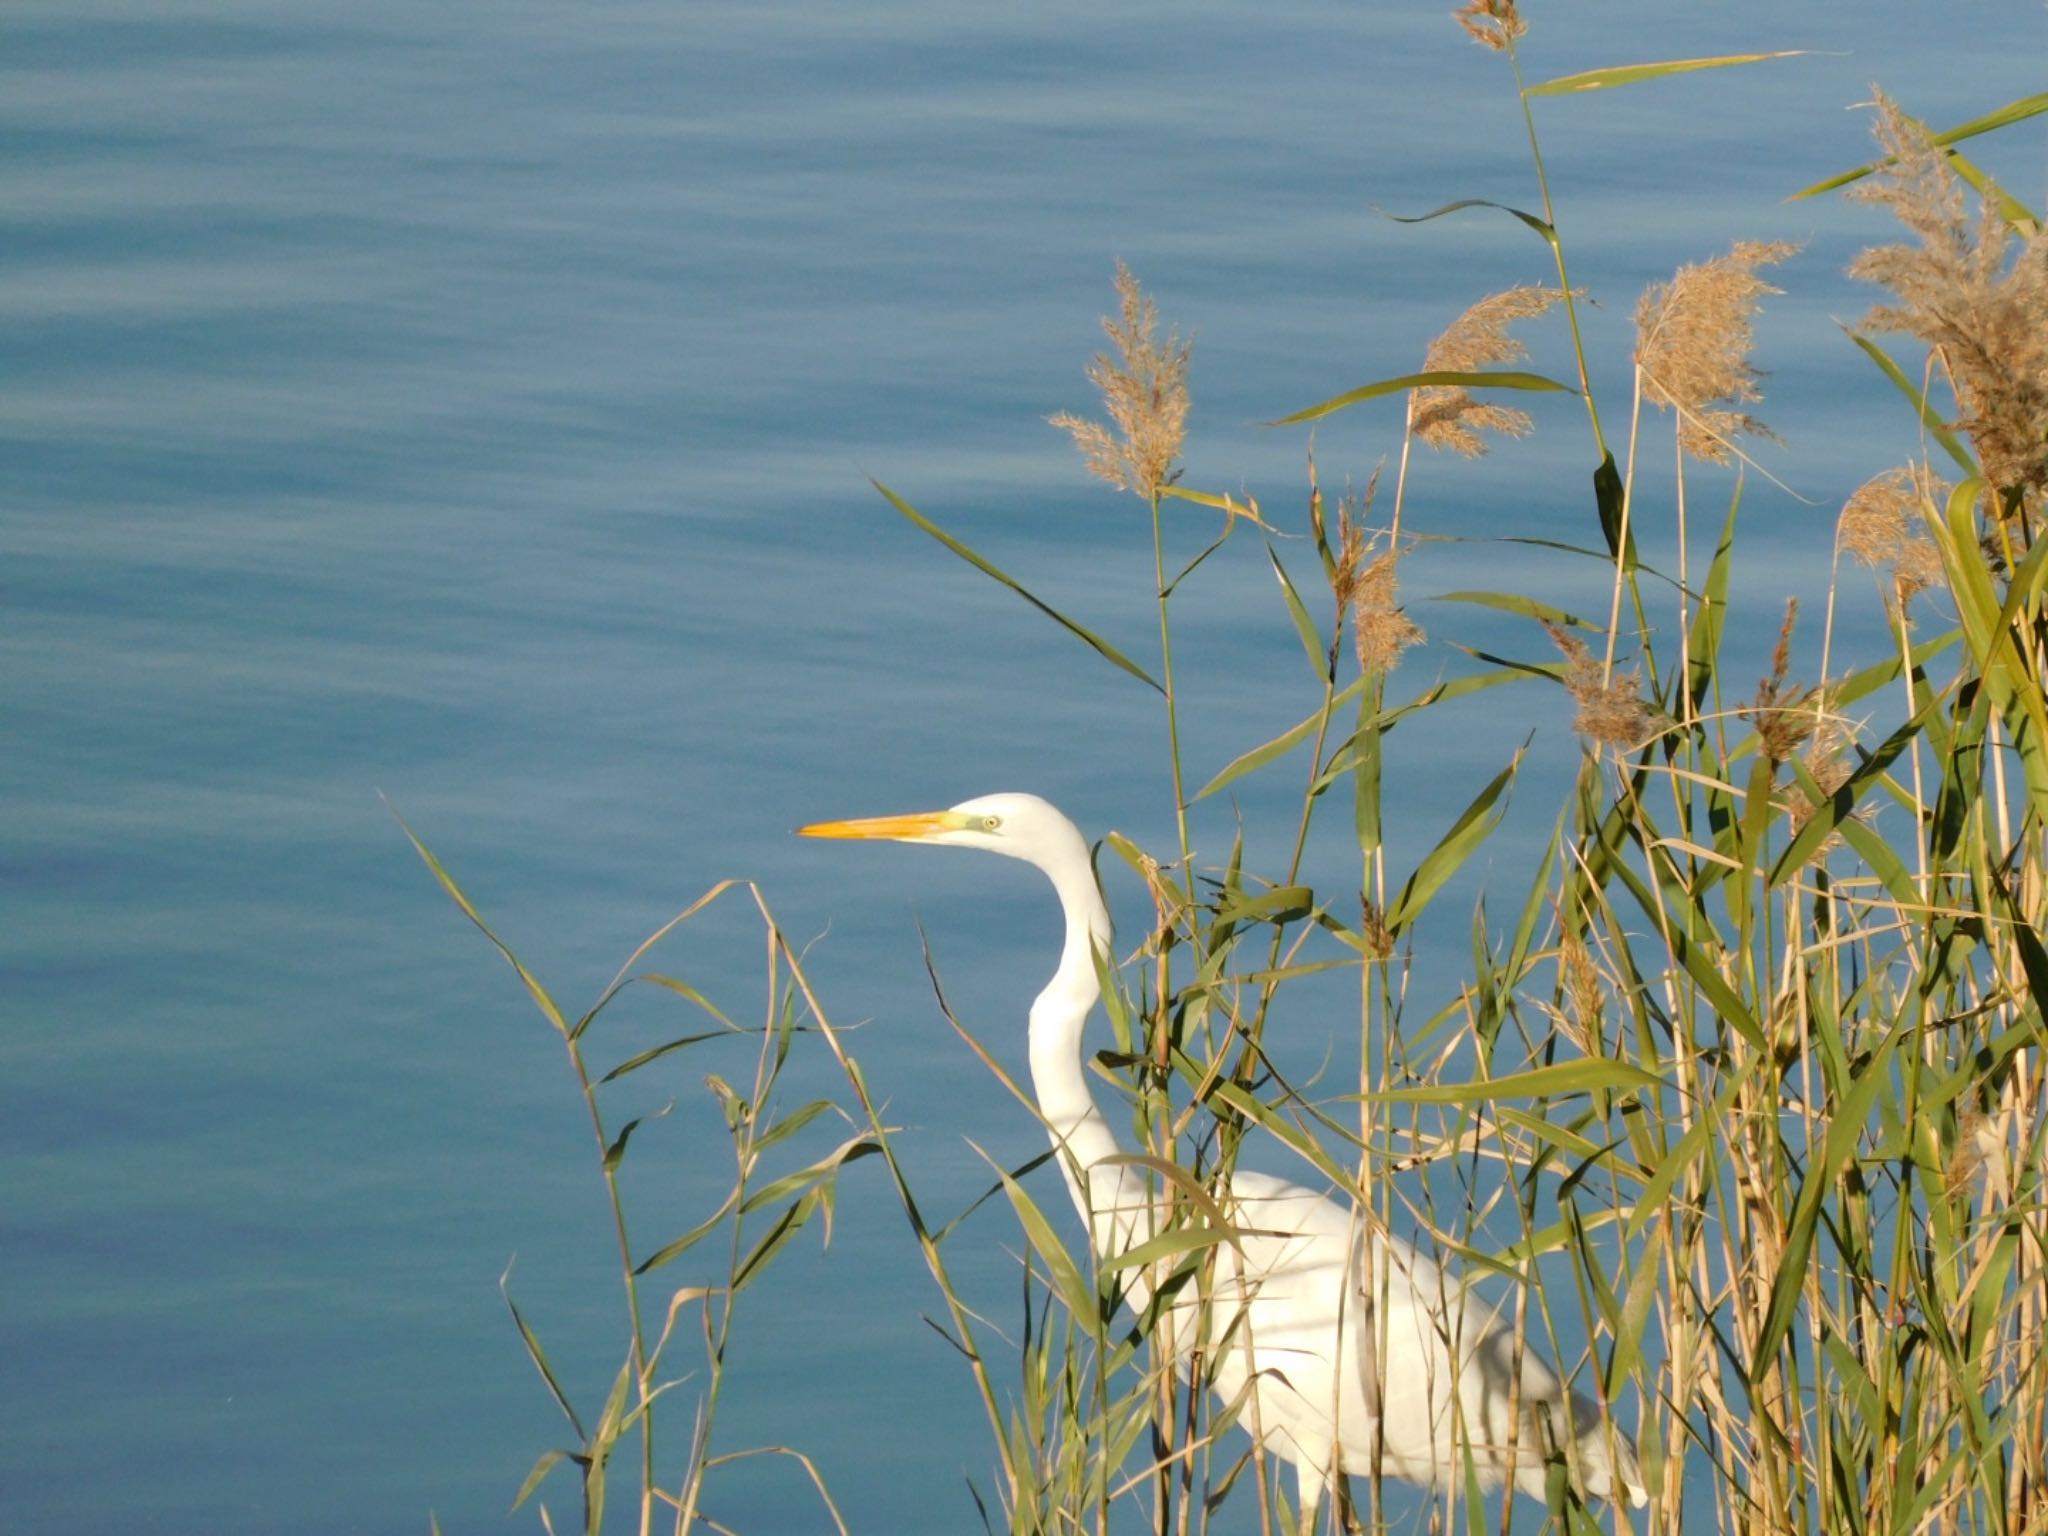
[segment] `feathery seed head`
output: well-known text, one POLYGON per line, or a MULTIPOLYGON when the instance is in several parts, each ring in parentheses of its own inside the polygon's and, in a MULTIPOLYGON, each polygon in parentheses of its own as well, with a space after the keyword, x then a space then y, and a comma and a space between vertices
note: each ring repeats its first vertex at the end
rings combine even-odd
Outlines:
POLYGON ((1516 0, 1471 0, 1454 14, 1454 18, 1466 33, 1481 44, 1495 51, 1507 51, 1513 42, 1526 33, 1527 25, 1518 12, 1516 0))
POLYGON ((1580 639, 1562 627, 1544 621, 1544 629, 1568 663, 1563 683, 1577 707, 1573 728, 1598 743, 1622 749, 1635 747, 1649 731, 1652 715, 1640 696, 1638 675, 1634 672, 1603 678, 1603 664, 1580 639))
POLYGON ((1332 584, 1341 623, 1348 619, 1359 664, 1364 672, 1389 672, 1397 665, 1403 652, 1424 640, 1424 633, 1397 604, 1399 551, 1390 543, 1383 547, 1367 531, 1362 520, 1372 504, 1380 472, 1377 467, 1361 502, 1347 496, 1339 507, 1339 542, 1332 584))
POLYGON ((1883 166, 1847 195, 1890 211, 1919 243, 1885 245, 1866 250, 1849 266, 1850 275, 1888 289, 1894 302, 1873 307, 1863 323, 1872 329, 1910 334, 1937 352, 1961 405, 1958 426, 1971 437, 1986 478, 1999 492, 2000 514, 2039 509, 2048 496, 2048 231, 2017 240, 1987 199, 1974 220, 1967 213, 1963 182, 1924 128, 1879 91, 1875 134, 1887 157, 1883 166))
POLYGON ((1764 295, 1782 292, 1757 276, 1757 268, 1784 261, 1801 248, 1788 242, 1737 242, 1727 254, 1704 263, 1681 267, 1669 283, 1652 285, 1642 296, 1636 310, 1636 359, 1643 372, 1645 393, 1653 403, 1679 411, 1679 441, 1684 452, 1696 458, 1727 463, 1733 456, 1729 441, 1737 434, 1770 436, 1769 427, 1739 407, 1761 400, 1760 373, 1749 360, 1754 340, 1753 321, 1764 295))
POLYGON ((1869 480, 1849 497, 1838 521, 1837 536, 1839 547, 1873 570, 1889 570, 1889 598, 1903 614, 1913 597, 1944 579, 1938 549, 1931 538, 1917 531, 1922 504, 1945 505, 1950 487, 1923 464, 1891 469, 1869 480))
POLYGON ((1599 1055, 1606 998, 1599 970, 1582 940, 1574 933, 1566 931, 1560 940, 1559 955, 1560 989, 1569 1007, 1560 1019, 1574 1044, 1588 1055, 1599 1055))
POLYGON ((1772 655, 1771 672, 1760 684, 1753 703, 1741 712, 1757 729, 1760 746, 1772 764, 1788 761, 1820 726, 1824 713, 1819 689, 1801 688, 1789 682, 1790 646, 1796 624, 1797 598, 1788 600, 1785 617, 1772 655))
MULTIPOLYGON (((1815 722, 1802 762, 1823 797, 1817 802, 1795 781, 1787 785, 1782 795, 1774 801, 1785 810, 1794 833, 1802 829, 1852 776, 1854 769, 1846 752, 1854 736, 1850 724, 1834 707, 1829 688, 1823 688, 1815 692, 1810 716, 1815 722)), ((1838 831, 1826 837, 1813 853, 1809 862, 1820 859, 1843 844, 1838 831)))
POLYGON ((1157 337, 1157 309, 1121 260, 1115 278, 1120 314, 1101 321, 1113 351, 1094 357, 1086 374, 1101 392, 1110 421, 1108 426, 1063 411, 1049 418, 1051 424, 1070 432, 1092 474, 1149 500, 1178 477, 1173 467, 1183 445, 1189 400, 1186 379, 1191 342, 1183 342, 1175 331, 1162 342, 1157 337))
MULTIPOLYGON (((1467 309, 1431 344, 1424 358, 1425 372, 1469 372, 1528 357, 1526 346, 1507 332, 1509 323, 1543 314, 1563 297, 1562 290, 1536 285, 1523 285, 1486 297, 1467 309)), ((1467 457, 1479 457, 1487 451, 1479 432, 1485 429, 1520 438, 1533 429, 1532 417, 1521 409, 1478 402, 1466 389, 1456 386, 1429 386, 1414 391, 1412 433, 1433 448, 1449 449, 1467 457)))

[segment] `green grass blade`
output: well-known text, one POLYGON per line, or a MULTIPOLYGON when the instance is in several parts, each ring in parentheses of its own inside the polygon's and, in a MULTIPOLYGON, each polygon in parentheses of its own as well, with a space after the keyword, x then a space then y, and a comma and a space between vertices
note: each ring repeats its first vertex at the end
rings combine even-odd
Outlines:
POLYGON ((650 1115, 635 1118, 627 1122, 610 1145, 606 1148, 603 1158, 603 1167, 606 1172, 614 1171, 623 1159, 630 1139, 636 1129, 647 1120, 665 1117, 673 1108, 672 1102, 650 1115))
POLYGON ((1464 209, 1479 207, 1495 209, 1509 214, 1534 231, 1548 243, 1554 246, 1557 240, 1554 228, 1545 220, 1539 216, 1505 204, 1485 199, 1467 198, 1450 202, 1419 216, 1400 216, 1376 210, 1391 221, 1407 224, 1417 224, 1430 221, 1464 209))
POLYGON ((416 852, 445 891, 464 914, 498 951, 515 972, 540 1010, 558 1032, 568 1037, 569 1029, 566 1019, 546 989, 527 969, 505 942, 498 937, 439 861, 416 835, 402 817, 387 801, 387 806, 416 852))
MULTIPOLYGON (((2048 111, 2048 91, 2018 99, 1992 112, 1930 137, 1936 147, 1946 147, 1990 131, 2019 122, 2048 111)), ((1786 201, 1799 200, 1828 192, 1866 177, 1890 165, 1892 160, 1887 157, 1826 179, 1792 194, 1786 201)))
POLYGON ((991 1160, 1031 1246, 1046 1267, 1052 1285, 1076 1323, 1093 1338, 1101 1338, 1100 1310, 1094 1289, 1065 1250, 1043 1213, 1017 1182, 991 1160))
MULTIPOLYGON (((570 1457, 571 1453, 558 1448, 544 1452, 537 1460, 521 1485, 508 1513, 517 1511, 539 1486, 555 1465, 570 1457)), ((437 1521, 434 1528, 437 1536, 439 1531, 437 1521)))
POLYGON ((1751 1360, 1751 1385, 1760 1382, 1775 1362, 1776 1353, 1797 1314, 1801 1292, 1808 1278, 1808 1261, 1818 1234, 1822 1204, 1862 1137, 1868 1115, 1881 1090, 1891 1082, 1890 1063, 1899 1043, 1916 1030, 1918 1009, 1913 1008, 1892 1027, 1841 1098, 1829 1124, 1822 1149, 1809 1165, 1792 1211, 1766 1317, 1751 1360))
POLYGON ((738 1202, 740 1190, 735 1188, 709 1217, 634 1267, 635 1277, 644 1275, 663 1266, 687 1251, 719 1227, 738 1202))
POLYGON ((1661 1081, 1655 1074, 1625 1062, 1602 1058, 1558 1063, 1478 1081, 1437 1084, 1424 1087, 1382 1090, 1362 1095, 1346 1095, 1346 1100, 1385 1103, 1441 1105, 1490 1103, 1498 1099, 1550 1097, 1601 1090, 1657 1087, 1661 1081))
POLYGON ((1386 919, 1389 930, 1398 934, 1415 920, 1447 880, 1457 871, 1498 823, 1503 810, 1502 799, 1518 771, 1522 754, 1518 750, 1513 760, 1491 780, 1412 873, 1392 905, 1386 919))
POLYGON ((1319 683, 1333 680, 1333 648, 1325 644, 1315 623, 1273 548, 1269 543, 1266 550, 1273 571, 1281 587, 1289 613, 1305 651, 1312 671, 1319 683))
MULTIPOLYGON (((1320 709, 1280 735, 1232 760, 1190 799, 1190 804, 1208 797, 1249 774, 1282 757, 1313 736, 1324 719, 1325 711, 1320 709)), ((1364 687, 1361 679, 1354 681, 1332 698, 1332 707, 1355 696, 1364 687)))
POLYGON ((1040 599, 1007 574, 929 520, 882 482, 871 479, 871 483, 901 515, 959 557, 1012 591, 1081 640, 1105 659, 1157 691, 1165 691, 1147 672, 1100 636, 1061 613, 1040 599))
POLYGON ((1736 526, 1744 481, 1738 477, 1689 637, 1690 671, 1686 684, 1696 712, 1705 705, 1715 675, 1725 623, 1736 526))
POLYGON ((722 1038, 726 1031, 709 1031, 673 1040, 639 1053, 616 1067, 599 1079, 600 1085, 614 1081, 668 1055, 709 1039, 722 1038))
POLYGON ((1948 156, 1951 167, 1987 203, 1996 207, 2001 218, 2014 229, 2029 237, 2039 228, 2040 221, 2035 213, 2011 194, 1987 173, 1958 151, 1950 150, 1948 156))
POLYGON ((1399 376, 1372 382, 1261 425, 1277 427, 1313 421, 1366 401, 1422 387, 1499 388, 1524 391, 1578 393, 1575 387, 1542 375, 1519 371, 1432 371, 1399 376))
POLYGON ((1802 56, 1808 50, 1783 50, 1769 52, 1673 60, 1635 65, 1606 67, 1554 78, 1525 88, 1522 94, 1527 97, 1576 94, 1619 87, 1687 73, 1802 56))
POLYGON ((555 1402, 576 1433, 579 1442, 587 1441, 587 1434, 555 1375, 537 1336, 524 1318, 509 1292, 510 1266, 500 1278, 501 1294, 507 1305, 529 1358, 536 1367, 555 1402))
POLYGON ((1878 366, 1914 407, 1922 425, 1966 475, 1976 475, 1978 470, 1972 455, 1932 408, 1923 393, 1888 354, 1873 341, 1843 325, 1843 332, 1878 366))
POLYGON ((1464 603, 1517 614, 1564 627, 1592 630, 1604 627, 1578 617, 1561 608, 1518 594, 1478 590, 1458 590, 1434 596, 1431 601, 1464 603))
POLYGON ((1105 1260, 1102 1267, 1108 1271, 1122 1271, 1237 1241, 1245 1235, 1243 1231, 1234 1227, 1186 1226, 1177 1228, 1142 1242, 1105 1260))

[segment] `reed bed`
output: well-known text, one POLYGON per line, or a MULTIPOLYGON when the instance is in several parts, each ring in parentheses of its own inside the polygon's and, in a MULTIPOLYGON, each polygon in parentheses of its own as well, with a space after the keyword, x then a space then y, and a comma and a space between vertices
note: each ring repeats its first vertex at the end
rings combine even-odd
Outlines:
MULTIPOLYGON (((2048 240, 2037 217, 1957 147, 2048 108, 2037 95, 1938 134, 1880 95, 1874 160, 1804 194, 1847 193, 1895 214, 1901 236, 1855 263, 1880 300, 1844 340, 1870 358, 1872 479, 1844 502, 1820 613, 1789 600, 1767 668, 1745 673, 1726 643, 1749 444, 1769 432, 1751 342, 1796 252, 1749 240, 1644 281, 1623 433, 1608 437, 1536 129, 1541 101, 1780 55, 1634 65, 1524 83, 1513 0, 1474 0, 1457 19, 1499 58, 1524 110, 1537 202, 1500 223, 1545 243, 1543 279, 1480 300, 1417 354, 1422 366, 1280 417, 1297 428, 1374 399, 1405 400, 1403 427, 1361 492, 1326 497, 1312 465, 1296 516, 1181 480, 1193 356, 1121 265, 1105 350, 1088 368, 1103 415, 1060 414, 1091 472, 1148 509, 1157 654, 1128 656, 880 487, 901 516, 1036 605, 1158 700, 1172 846, 1104 840, 1151 895, 1144 937, 1105 978, 1106 1045, 1094 1062, 1171 1214, 1145 1256, 1175 1289, 1203 1298, 1219 1241, 1204 1226, 1249 1134, 1286 1148, 1302 1181, 1344 1191, 1378 1231, 1419 1235, 1506 1295, 1519 1329, 1638 1443, 1653 1500, 1641 1515, 1584 1500, 1560 1458, 1545 1501, 1480 1497, 1469 1479, 1417 1497, 1367 1477, 1321 1515, 1323 1529, 2002 1533, 2048 1531, 2048 1215, 2043 1198, 2048 759, 2041 521, 2048 496, 2048 240), (1518 593, 1461 594, 1526 622, 1526 651, 1406 689, 1401 659, 1424 637, 1401 597, 1409 487, 1536 425, 1517 400, 1575 394, 1588 430, 1583 617, 1518 593), (1461 913, 1445 897, 1499 825, 1524 757, 1513 742, 1412 867, 1392 862, 1383 830, 1403 779, 1402 726, 1444 710, 1484 737, 1488 693, 1550 687, 1579 747, 1551 836, 1528 868, 1461 913), (1299 722, 1196 783, 1184 760, 1173 628, 1190 572, 1248 540, 1306 659, 1299 722), (1292 1082, 1265 1032, 1289 999, 1338 977, 1355 1000, 1356 1084, 1292 1082), (1299 791, 1288 855, 1261 869, 1243 844, 1198 842, 1231 788, 1280 774, 1299 791), (1837 613, 1874 601, 1890 643, 1872 655, 1843 655, 1837 613), (1302 876, 1311 839, 1356 846, 1356 878, 1314 889, 1302 876), (1415 962, 1423 932, 1470 935, 1463 975, 1415 962), (1677 568, 1650 570, 1637 543, 1653 525, 1677 568)), ((1126 1309, 1122 1281, 1042 1206, 1029 1169, 993 1169, 989 1188, 1015 1211, 1026 1257, 1015 1349, 999 1345, 948 1275, 955 1226, 923 1215, 858 1066, 764 906, 772 992, 754 1083, 723 1101, 740 1178, 701 1229, 647 1256, 629 1242, 613 1176, 633 1127, 610 1128, 581 1050, 592 1014, 571 1022, 521 967, 518 974, 568 1047, 617 1219, 631 1341, 611 1399, 589 1433, 572 1412, 589 1531, 600 1529, 610 1451, 638 1435, 640 1530, 696 1520, 731 1306, 783 1239, 821 1209, 846 1163, 878 1154, 893 1181, 989 1420, 988 1474, 973 1489, 986 1527, 1021 1532, 1295 1530, 1296 1514, 1270 1460, 1185 1355, 1174 1308, 1126 1309), (783 1054, 813 1033, 844 1069, 851 1133, 823 1155, 770 1178, 759 1160, 826 1108, 771 1109, 783 1054), (713 1360, 676 1486, 662 1487, 652 1423, 663 1358, 687 1312, 713 1360), (675 1292, 660 1323, 640 1314, 641 1277, 717 1231, 733 1254, 722 1281, 675 1292)), ((1003 1077, 996 1053, 962 1029, 963 1046, 1003 1077)), ((567 1413, 538 1342, 521 1320, 526 1345, 567 1413)))

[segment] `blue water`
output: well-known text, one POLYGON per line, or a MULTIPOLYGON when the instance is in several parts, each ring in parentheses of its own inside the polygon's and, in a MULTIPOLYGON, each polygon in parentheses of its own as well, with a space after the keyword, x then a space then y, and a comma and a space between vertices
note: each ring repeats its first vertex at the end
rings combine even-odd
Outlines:
MULTIPOLYGON (((586 1003, 639 938, 723 876, 758 879, 856 1043, 928 1208, 950 1214, 987 1182, 964 1133, 1012 1165, 1036 1151, 1036 1131, 935 1015, 917 953, 925 922, 963 1016, 1018 1065, 1017 1014, 1048 957, 1053 914, 1028 872, 912 853, 797 844, 791 825, 1029 787, 1160 850, 1171 842, 1154 699, 906 526, 867 487, 874 474, 1132 653, 1150 657, 1149 552, 1138 504, 1089 482, 1045 414, 1094 406, 1081 373, 1120 256, 1197 339, 1189 484, 1255 493, 1282 526, 1299 528, 1305 434, 1252 424, 1416 363, 1428 338, 1475 296, 1546 275, 1544 248, 1510 220, 1476 213, 1413 229, 1381 220, 1466 195, 1535 204, 1505 71, 1432 7, 713 3, 281 4, 14 0, 0 32, 0 1532, 395 1532, 496 1530, 530 1460, 562 1435, 496 1295, 502 1269, 589 1414, 623 1348, 602 1194, 560 1044, 409 852, 387 798, 569 1007, 586 1003)), ((1866 305, 1839 268, 1883 226, 1868 210, 1781 196, 1863 157, 1866 81, 1944 125, 2039 87, 2043 12, 2000 3, 1939 24, 1906 0, 1859 7, 1854 29, 1751 0, 1711 8, 1591 5, 1535 22, 1532 77, 1645 58, 1811 46, 1819 56, 1541 106, 1540 119, 1611 420, 1624 414, 1629 314, 1640 286, 1741 236, 1807 241, 1763 327, 1775 472, 1812 505, 1751 479, 1745 643, 1766 648, 1781 593, 1824 581, 1829 520, 1850 486, 1913 451, 1912 425, 1831 325, 1866 305)), ((809 1451, 856 1531, 963 1530, 994 1460, 960 1361, 918 1318, 938 1307, 875 1163, 849 1172, 830 1250, 807 1234, 758 1292, 735 1346, 722 1441, 809 1451)), ((1180 618, 1190 776, 1201 778, 1310 707, 1297 648, 1254 541, 1242 539, 1188 585, 1180 618)), ((1407 513, 1418 532, 1593 539, 1584 416, 1565 396, 1538 403, 1541 433, 1475 467, 1421 462, 1407 513)), ((1393 855, 1411 861, 1529 730, 1538 785, 1572 759, 1555 698, 1513 692, 1394 738, 1393 855)), ((678 1100, 628 1160, 639 1241, 651 1248, 714 1204, 729 1177, 702 1075, 744 1076, 744 1053, 714 1045, 619 1094, 618 1116, 678 1100)), ((1540 652, 1526 628, 1420 598, 1455 587, 1514 586, 1584 610, 1605 602, 1594 567, 1482 543, 1427 547, 1406 579, 1436 643, 1406 663, 1411 684, 1462 665, 1445 639, 1540 652)), ((734 900, 672 940, 661 961, 749 1021, 760 1013, 760 921, 734 900)), ((711 1513, 748 1532, 825 1526, 794 1467, 760 1462, 714 1483, 711 1513)), ((991 1209, 952 1245, 963 1282, 1003 1325, 1013 1321, 1015 1225, 991 1209)), ((1316 446, 1327 483, 1365 476, 1397 435, 1392 406, 1326 422, 1316 446)), ((594 1037, 602 1061, 680 1031, 681 1006, 648 997, 594 1037)), ((1258 860, 1279 861, 1292 773, 1240 801, 1258 860)), ((2023 196, 2044 188, 2038 123, 1985 151, 2023 196)), ((808 1043, 791 1061, 791 1102, 840 1086, 808 1043)), ((1527 848, 1552 814, 1531 790, 1504 845, 1527 848)), ((1336 825, 1312 861, 1337 886, 1348 868, 1336 825)), ((1221 802, 1197 826, 1212 855, 1232 832, 1221 802)), ((1174 530, 1185 556, 1211 527, 1190 511, 1174 530)), ((560 1475, 545 1495, 566 1527, 576 1502, 560 1475)), ((1568 370, 1554 331, 1534 366, 1568 370)))

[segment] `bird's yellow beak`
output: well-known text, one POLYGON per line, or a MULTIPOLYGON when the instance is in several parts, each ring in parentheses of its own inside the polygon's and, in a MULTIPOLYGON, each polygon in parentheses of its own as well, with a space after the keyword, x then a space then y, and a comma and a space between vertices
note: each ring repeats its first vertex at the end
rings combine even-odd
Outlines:
POLYGON ((919 841, 941 833, 963 830, 971 824, 972 818, 954 811, 936 811, 852 820, 826 822, 809 825, 796 829, 801 836, 835 839, 879 839, 919 841))

